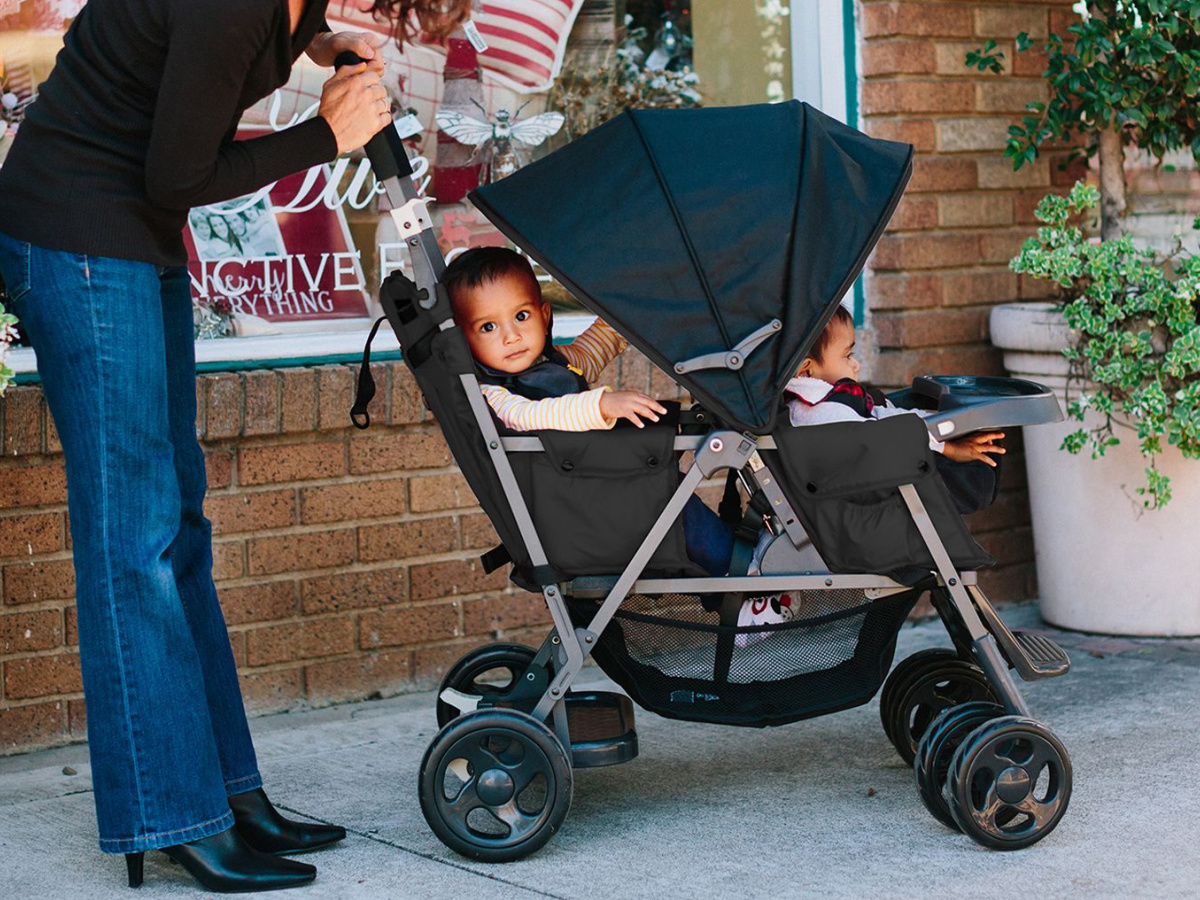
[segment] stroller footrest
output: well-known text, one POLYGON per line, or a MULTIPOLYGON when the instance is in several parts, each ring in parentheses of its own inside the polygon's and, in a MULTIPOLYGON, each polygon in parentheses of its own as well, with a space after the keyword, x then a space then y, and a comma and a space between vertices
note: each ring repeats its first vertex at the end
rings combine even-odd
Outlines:
POLYGON ((631 700, 623 694, 605 691, 570 692, 565 699, 571 743, 572 763, 576 769, 614 765, 630 761, 638 755, 637 735, 634 726, 634 710, 631 700))
POLYGON ((1015 645, 1020 650, 1010 660, 1025 680, 1033 680, 1051 678, 1064 674, 1070 669, 1070 662, 1066 652, 1051 639, 1036 633, 1017 631, 1012 633, 1015 645))
POLYGON ((979 588, 975 586, 968 589, 974 603, 989 630, 994 636, 1009 665, 1016 670, 1023 680, 1030 681, 1052 678, 1065 674, 1071 668, 1067 653, 1052 640, 1040 634, 1010 630, 996 612, 979 588))

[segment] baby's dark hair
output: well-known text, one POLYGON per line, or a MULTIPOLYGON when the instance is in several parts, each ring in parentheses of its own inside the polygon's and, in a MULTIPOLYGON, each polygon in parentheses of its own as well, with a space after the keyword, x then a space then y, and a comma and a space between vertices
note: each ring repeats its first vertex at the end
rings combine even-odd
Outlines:
POLYGON ((514 276, 527 282, 534 297, 541 301, 541 288, 527 258, 513 250, 502 247, 476 247, 468 250, 457 257, 447 266, 441 279, 453 305, 464 290, 471 289, 507 276, 514 276))
POLYGON ((833 337, 834 326, 838 324, 854 329, 853 315, 843 305, 839 304, 831 318, 817 338, 807 355, 816 361, 821 362, 825 351, 833 337))

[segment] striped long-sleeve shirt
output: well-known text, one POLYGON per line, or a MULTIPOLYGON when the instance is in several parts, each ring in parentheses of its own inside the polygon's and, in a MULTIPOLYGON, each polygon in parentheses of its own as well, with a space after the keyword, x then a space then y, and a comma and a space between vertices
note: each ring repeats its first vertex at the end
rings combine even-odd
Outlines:
MULTIPOLYGON (((615 419, 606 418, 600 411, 600 398, 610 388, 603 386, 579 393, 536 400, 525 398, 497 385, 481 385, 481 389, 488 403, 505 426, 515 431, 549 430, 568 431, 606 430, 613 427, 615 419)), ((594 382, 611 360, 626 348, 627 342, 606 323, 598 319, 570 344, 558 348, 572 367, 579 371, 589 383, 594 382)))

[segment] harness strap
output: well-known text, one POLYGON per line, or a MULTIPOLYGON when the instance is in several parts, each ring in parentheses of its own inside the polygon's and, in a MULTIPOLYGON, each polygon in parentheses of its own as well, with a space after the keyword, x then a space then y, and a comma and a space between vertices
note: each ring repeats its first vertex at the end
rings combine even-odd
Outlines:
POLYGON ((372 343, 381 324, 386 320, 386 316, 381 316, 374 323, 365 343, 362 362, 358 376, 355 400, 350 412, 351 421, 357 428, 365 430, 370 424, 370 416, 367 410, 368 405, 376 393, 376 386, 370 370, 370 352, 372 343))
POLYGON ((718 506, 718 515, 723 522, 732 525, 736 525, 742 520, 742 507, 740 494, 738 490, 739 477, 736 468, 728 468, 723 495, 718 506))

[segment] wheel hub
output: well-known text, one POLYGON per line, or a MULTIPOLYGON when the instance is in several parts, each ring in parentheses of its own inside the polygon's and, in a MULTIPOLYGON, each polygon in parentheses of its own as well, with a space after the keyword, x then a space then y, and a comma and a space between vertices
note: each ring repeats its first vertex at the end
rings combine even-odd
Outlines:
POLYGON ((1004 802, 1010 804, 1020 803, 1028 797, 1031 786, 1031 780, 1028 772, 1020 766, 1011 766, 1000 772, 995 783, 998 797, 1004 802))
POLYGON ((501 806, 505 804, 512 798, 514 790, 514 783, 512 778, 508 773, 501 769, 492 768, 485 771, 478 778, 476 791, 481 801, 488 806, 501 806))

